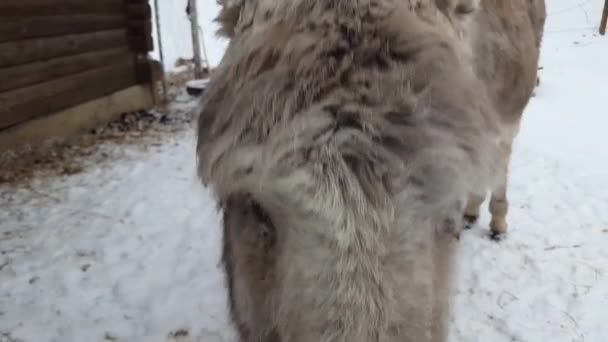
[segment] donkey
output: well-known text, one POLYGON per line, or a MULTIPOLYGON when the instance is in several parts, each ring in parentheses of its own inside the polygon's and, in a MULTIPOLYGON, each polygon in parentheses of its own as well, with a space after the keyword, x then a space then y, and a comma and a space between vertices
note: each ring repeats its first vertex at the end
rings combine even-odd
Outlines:
MULTIPOLYGON (((489 207, 492 216, 490 224, 491 236, 495 239, 500 239, 507 232, 508 226, 506 219, 509 204, 507 196, 508 176, 513 143, 518 133, 523 113, 540 80, 537 75, 540 52, 546 17, 545 0, 480 0, 478 13, 471 18, 471 22, 464 30, 474 56, 476 73, 489 92, 493 107, 500 115, 503 128, 503 136, 501 136, 499 170, 500 180, 496 187, 492 189, 489 207)), ((481 205, 484 201, 487 189, 480 187, 478 192, 471 194, 465 213, 465 218, 468 228, 478 220, 481 205)))
POLYGON ((223 257, 232 319, 243 342, 443 342, 447 339, 458 241, 469 194, 499 186, 502 142, 506 126, 482 72, 472 39, 478 19, 483 21, 484 5, 495 3, 460 0, 220 0, 220 33, 229 39, 228 47, 201 100, 197 148, 198 172, 203 184, 212 188, 223 213, 224 236, 223 257))

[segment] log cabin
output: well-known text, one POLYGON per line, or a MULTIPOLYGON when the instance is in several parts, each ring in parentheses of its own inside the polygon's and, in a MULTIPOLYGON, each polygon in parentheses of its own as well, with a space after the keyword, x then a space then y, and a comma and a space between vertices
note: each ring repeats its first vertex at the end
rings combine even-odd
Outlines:
POLYGON ((75 135, 111 121, 124 112, 152 108, 156 101, 152 68, 155 64, 147 55, 153 48, 150 4, 144 0, 3 0, 0 3, 0 151, 24 144, 34 144, 51 137, 75 135))

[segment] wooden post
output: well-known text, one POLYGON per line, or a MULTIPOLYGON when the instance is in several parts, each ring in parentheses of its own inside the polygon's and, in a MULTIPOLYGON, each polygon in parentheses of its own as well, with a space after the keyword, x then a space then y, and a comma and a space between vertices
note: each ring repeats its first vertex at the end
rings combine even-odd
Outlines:
POLYGON ((600 33, 601 35, 605 35, 608 22, 608 0, 605 0, 602 17, 600 25, 600 33))
POLYGON ((204 35, 204 32, 201 26, 200 31, 201 29, 202 41, 201 41, 203 56, 204 56, 205 68, 206 72, 210 72, 211 68, 210 62, 209 59, 207 52, 204 35))
POLYGON ((167 89, 166 78, 164 70, 165 66, 161 32, 160 16, 159 13, 160 12, 159 5, 159 0, 154 0, 155 12, 155 23, 157 34, 157 44, 159 52, 159 56, 161 67, 161 82, 163 97, 163 102, 166 102, 168 99, 168 94, 167 89))
POLYGON ((202 66, 200 44, 199 28, 197 8, 197 0, 188 0, 188 6, 187 10, 190 20, 191 26, 192 42, 193 48, 194 70, 194 74, 195 78, 199 79, 203 77, 203 73, 202 66))

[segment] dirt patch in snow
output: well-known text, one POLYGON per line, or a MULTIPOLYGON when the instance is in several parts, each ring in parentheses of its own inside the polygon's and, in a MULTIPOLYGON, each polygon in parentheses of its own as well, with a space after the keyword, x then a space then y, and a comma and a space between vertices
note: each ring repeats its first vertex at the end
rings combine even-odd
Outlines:
POLYGON ((62 176, 67 176, 79 173, 91 166, 109 162, 121 157, 116 155, 116 145, 127 144, 146 150, 152 147, 159 146, 167 137, 192 128, 197 114, 195 113, 196 99, 183 91, 178 91, 173 88, 170 93, 172 100, 168 105, 166 110, 161 111, 156 109, 145 111, 123 113, 120 118, 85 134, 69 139, 58 139, 50 140, 38 146, 24 146, 17 150, 6 151, 0 154, 0 184, 21 184, 35 177, 62 176))

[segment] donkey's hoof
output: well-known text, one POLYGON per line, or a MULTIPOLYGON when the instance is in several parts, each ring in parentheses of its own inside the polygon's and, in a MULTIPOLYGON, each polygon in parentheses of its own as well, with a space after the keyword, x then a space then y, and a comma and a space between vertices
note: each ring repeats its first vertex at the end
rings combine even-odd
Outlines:
POLYGON ((506 235, 506 232, 503 232, 491 231, 489 236, 492 241, 499 242, 505 239, 506 235))
POLYGON ((477 221, 479 217, 478 215, 473 215, 465 214, 463 218, 464 218, 464 229, 468 230, 472 228, 473 226, 477 221))

